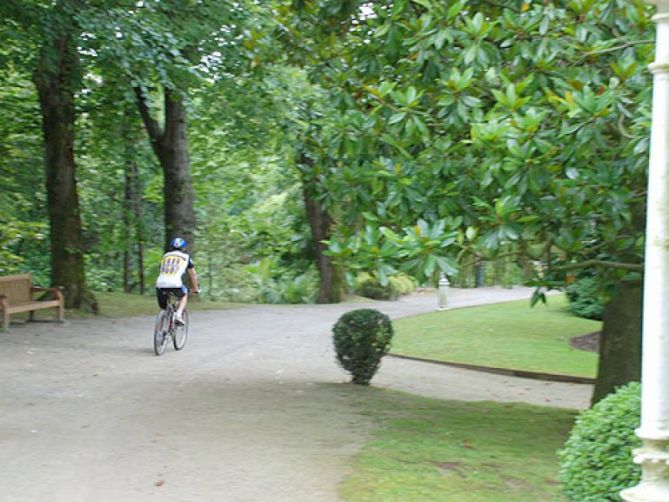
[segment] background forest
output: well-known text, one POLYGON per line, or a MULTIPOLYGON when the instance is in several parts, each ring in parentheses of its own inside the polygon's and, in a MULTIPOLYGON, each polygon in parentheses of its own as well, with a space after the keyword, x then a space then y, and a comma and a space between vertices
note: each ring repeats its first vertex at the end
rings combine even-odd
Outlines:
POLYGON ((0 274, 29 271, 38 283, 63 285, 68 307, 96 310, 95 290, 151 291, 165 241, 177 234, 188 239, 207 296, 236 301, 295 302, 337 302, 345 290, 364 280, 381 291, 403 282, 434 285, 442 272, 455 282, 484 261, 507 264, 506 279, 556 289, 586 277, 606 303, 599 381, 603 392, 638 375, 638 362, 627 356, 639 353, 643 229, 651 86, 647 65, 653 54, 653 28, 648 7, 640 0, 502 0, 495 2, 476 0, 296 0, 292 1, 124 0, 9 0, 0 4, 0 256, 0 274))

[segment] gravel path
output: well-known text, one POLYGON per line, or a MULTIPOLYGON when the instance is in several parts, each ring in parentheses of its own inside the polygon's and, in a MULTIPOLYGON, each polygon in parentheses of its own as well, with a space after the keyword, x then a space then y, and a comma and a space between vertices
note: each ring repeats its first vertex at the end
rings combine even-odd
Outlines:
MULTIPOLYGON (((251 306, 221 312, 196 312, 192 317, 191 337, 183 353, 170 350, 162 357, 152 355, 152 317, 71 321, 63 325, 44 323, 15 326, 1 337, 0 376, 4 382, 0 396, 0 497, 3 501, 94 502, 176 501, 181 502, 336 501, 338 482, 346 475, 350 459, 374 430, 370 417, 360 415, 353 404, 366 389, 340 385, 348 376, 334 364, 330 327, 342 313, 354 308, 375 307, 394 318, 435 310, 434 293, 412 296, 396 302, 373 302, 317 306, 251 306)), ((572 408, 586 408, 592 387, 586 385, 551 383, 482 373, 386 357, 373 385, 444 399, 516 401, 572 408)), ((530 297, 528 288, 451 290, 449 305, 455 307, 530 297)))

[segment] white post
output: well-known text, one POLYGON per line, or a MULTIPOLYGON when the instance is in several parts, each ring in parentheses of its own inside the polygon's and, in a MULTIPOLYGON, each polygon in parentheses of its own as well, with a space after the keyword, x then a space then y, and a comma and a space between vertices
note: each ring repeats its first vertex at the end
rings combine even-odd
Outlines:
POLYGON ((447 308, 448 296, 448 292, 450 284, 447 278, 442 274, 439 281, 438 292, 438 305, 437 310, 446 310, 447 308))
POLYGON ((646 0, 657 5, 657 13, 652 19, 657 23, 656 50, 655 62, 649 66, 653 76, 653 103, 648 184, 644 286, 641 425, 635 432, 643 442, 643 447, 634 452, 634 461, 642 466, 642 479, 638 485, 620 493, 623 499, 630 502, 669 502, 669 0, 646 0))

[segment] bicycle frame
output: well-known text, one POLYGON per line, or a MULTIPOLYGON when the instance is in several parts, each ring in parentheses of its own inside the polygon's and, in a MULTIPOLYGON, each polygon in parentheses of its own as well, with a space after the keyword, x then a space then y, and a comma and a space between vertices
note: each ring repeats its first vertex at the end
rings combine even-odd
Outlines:
POLYGON ((178 351, 183 349, 187 339, 189 330, 189 314, 185 309, 183 313, 185 324, 181 326, 177 325, 175 321, 175 316, 178 306, 178 299, 169 294, 166 308, 159 313, 156 321, 156 325, 154 329, 154 353, 160 357, 165 351, 170 339, 172 340, 174 348, 178 351))

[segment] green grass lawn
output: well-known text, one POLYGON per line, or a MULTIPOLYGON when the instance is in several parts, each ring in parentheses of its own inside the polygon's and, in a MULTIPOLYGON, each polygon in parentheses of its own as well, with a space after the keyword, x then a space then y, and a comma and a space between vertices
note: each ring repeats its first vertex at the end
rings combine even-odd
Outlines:
POLYGON ((352 502, 400 502, 423 501, 458 502, 546 502, 563 500, 557 479, 558 465, 556 450, 562 446, 573 423, 575 411, 519 404, 476 402, 443 401, 418 397, 398 392, 370 388, 361 393, 361 409, 380 423, 372 441, 365 446, 355 459, 351 474, 341 484, 340 493, 345 500, 352 502))
MULTIPOLYGON (((117 318, 156 314, 158 309, 155 293, 145 295, 121 293, 122 292, 93 292, 100 306, 100 314, 104 316, 117 318)), ((235 304, 217 301, 211 301, 196 295, 189 295, 188 309, 192 311, 205 310, 216 310, 234 308, 235 304)), ((66 313, 66 318, 74 318, 91 317, 93 315, 74 310, 72 311, 68 310, 66 313)))
POLYGON ((570 338, 600 330, 602 323, 577 317, 566 310, 567 301, 564 295, 548 297, 548 304, 529 307, 529 302, 525 300, 475 307, 449 310, 406 318, 394 321, 395 332, 391 353, 462 363, 512 369, 588 377, 596 376, 597 354, 572 348, 569 343, 570 338))

